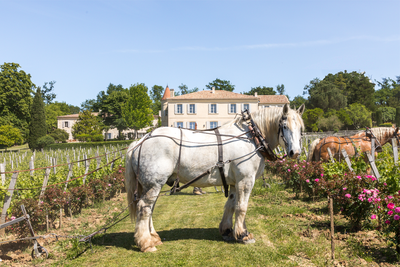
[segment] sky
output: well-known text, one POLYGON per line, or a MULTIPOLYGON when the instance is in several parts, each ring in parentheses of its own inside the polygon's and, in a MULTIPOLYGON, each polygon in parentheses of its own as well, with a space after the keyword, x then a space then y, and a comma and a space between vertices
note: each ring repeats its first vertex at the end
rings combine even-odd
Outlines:
POLYGON ((0 65, 7 63, 18 63, 22 70, 30 74, 35 85, 42 86, 45 82, 56 81, 54 91, 58 97, 54 100, 78 106, 87 99, 93 99, 111 83, 128 87, 137 83, 144 83, 149 89, 155 85, 176 89, 183 83, 190 89, 196 87, 200 90, 206 89, 206 85, 217 78, 230 81, 235 87, 234 93, 247 92, 253 87, 261 86, 274 87, 283 83, 290 98, 303 94, 304 87, 316 78, 322 79, 329 73, 334 74, 343 70, 363 72, 374 82, 387 78, 396 79, 400 74, 400 1, 338 0, 293 0, 235 1, 231 0, 139 1, 63 0, 41 1, 0 0, 0 65))

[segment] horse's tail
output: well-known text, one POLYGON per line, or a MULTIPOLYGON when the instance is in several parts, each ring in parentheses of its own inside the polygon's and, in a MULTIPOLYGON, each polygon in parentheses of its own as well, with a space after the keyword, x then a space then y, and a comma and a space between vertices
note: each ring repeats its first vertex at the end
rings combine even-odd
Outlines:
POLYGON ((125 173, 125 185, 127 192, 127 199, 129 207, 131 222, 134 222, 136 219, 136 207, 137 201, 135 201, 134 191, 137 189, 137 195, 140 196, 142 192, 142 188, 141 184, 137 182, 138 177, 137 177, 133 168, 132 156, 136 146, 138 146, 142 140, 139 141, 136 141, 132 142, 128 148, 126 156, 126 160, 125 164, 126 168, 125 173), (135 187, 138 185, 138 188, 135 187))
POLYGON ((315 149, 318 143, 320 142, 320 138, 315 139, 311 144, 308 152, 308 154, 307 161, 310 162, 314 159, 315 159, 314 154, 316 153, 315 149))

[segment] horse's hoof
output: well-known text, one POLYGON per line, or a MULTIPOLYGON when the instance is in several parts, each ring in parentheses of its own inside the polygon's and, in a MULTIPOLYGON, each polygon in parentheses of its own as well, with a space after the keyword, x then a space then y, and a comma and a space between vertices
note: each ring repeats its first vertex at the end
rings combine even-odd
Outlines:
POLYGON ((249 234, 241 239, 238 239, 237 241, 244 244, 250 244, 255 243, 255 238, 254 240, 253 234, 249 233, 249 234))
POLYGON ((157 251, 157 248, 155 247, 149 247, 144 250, 142 251, 145 252, 153 252, 157 251))
POLYGON ((234 235, 223 235, 222 237, 224 241, 228 242, 233 241, 236 239, 232 236, 234 235))

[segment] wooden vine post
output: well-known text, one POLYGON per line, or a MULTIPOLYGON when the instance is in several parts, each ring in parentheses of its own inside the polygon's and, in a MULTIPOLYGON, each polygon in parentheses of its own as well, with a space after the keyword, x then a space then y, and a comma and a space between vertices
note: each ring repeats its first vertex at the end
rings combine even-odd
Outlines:
POLYGON ((333 207, 333 199, 332 197, 328 197, 329 203, 329 210, 330 214, 331 228, 330 234, 331 242, 331 259, 334 260, 335 258, 335 252, 334 235, 334 224, 333 207))
POLYGON ((398 151, 397 142, 396 138, 392 138, 391 143, 392 141, 392 147, 393 151, 394 161, 395 165, 398 166, 398 151))
POLYGON ((346 162, 348 167, 351 172, 354 172, 353 168, 352 168, 350 160, 348 155, 345 149, 342 149, 341 151, 344 158, 345 158, 345 162, 346 162))
MULTIPOLYGON (((4 200, 4 204, 0 220, 0 225, 5 223, 5 219, 7 214, 7 211, 10 206, 12 197, 14 192, 14 190, 18 176, 19 173, 18 172, 14 172, 11 179, 8 191, 8 195, 5 196, 4 200)), ((4 228, 0 230, 0 236, 2 236, 5 234, 5 230, 4 228)))
POLYGON ((368 160, 373 172, 375 177, 379 180, 380 176, 381 177, 377 168, 374 161, 373 156, 368 152, 370 151, 366 151, 365 153, 367 156, 368 160))
POLYGON ((334 159, 331 151, 329 147, 327 149, 331 162, 334 163, 334 159))

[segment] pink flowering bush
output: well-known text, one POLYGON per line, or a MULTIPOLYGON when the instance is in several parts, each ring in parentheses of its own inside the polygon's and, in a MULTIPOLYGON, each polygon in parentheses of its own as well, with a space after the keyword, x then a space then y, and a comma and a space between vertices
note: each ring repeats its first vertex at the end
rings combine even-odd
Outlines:
POLYGON ((381 230, 383 234, 389 242, 389 244, 395 246, 398 253, 400 253, 400 197, 399 192, 392 195, 388 195, 383 198, 379 209, 378 210, 382 222, 380 231, 381 230))

